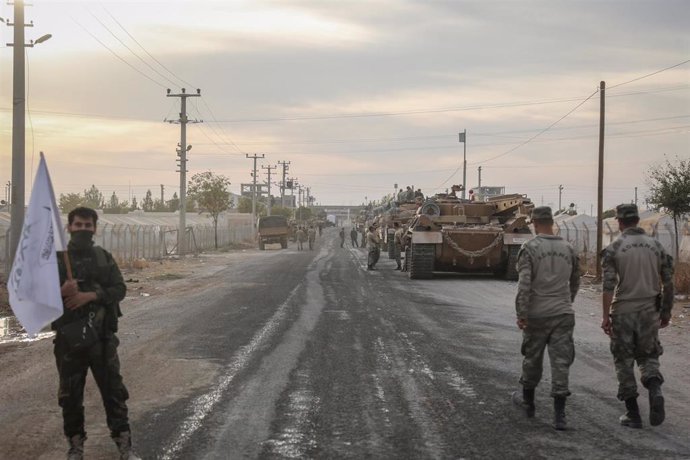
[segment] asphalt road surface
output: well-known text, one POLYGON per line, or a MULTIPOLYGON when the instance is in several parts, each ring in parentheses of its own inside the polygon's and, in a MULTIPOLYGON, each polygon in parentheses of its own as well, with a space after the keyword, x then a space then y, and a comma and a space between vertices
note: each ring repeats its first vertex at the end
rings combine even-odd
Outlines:
MULTIPOLYGON (((327 230, 312 251, 297 251, 293 242, 288 249, 248 250, 211 255, 187 278, 162 282, 161 294, 128 298, 123 304, 120 354, 126 383, 131 393, 130 407, 136 451, 146 459, 324 458, 429 459, 489 458, 690 458, 690 401, 687 332, 672 327, 662 332, 667 418, 663 426, 651 428, 647 422, 647 398, 639 398, 646 427, 636 431, 617 425, 624 406, 615 398, 616 382, 607 339, 599 329, 599 294, 587 288, 576 299, 576 360, 571 370, 572 397, 568 399, 568 431, 553 430, 548 358, 542 383, 537 391, 537 417, 527 421, 508 401, 517 384, 520 366, 520 334, 514 322, 515 283, 484 277, 442 275, 433 280, 410 281, 383 252, 377 271, 366 271, 365 250, 339 246, 336 228, 327 230)), ((0 459, 62 459, 66 450, 55 394, 57 383, 50 339, 26 343, 0 344, 0 459)), ((87 386, 87 459, 117 458, 91 376, 87 386)))

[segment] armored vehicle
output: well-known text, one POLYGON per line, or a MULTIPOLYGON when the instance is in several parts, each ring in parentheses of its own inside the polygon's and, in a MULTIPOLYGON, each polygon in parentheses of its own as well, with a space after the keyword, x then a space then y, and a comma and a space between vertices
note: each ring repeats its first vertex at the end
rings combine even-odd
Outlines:
POLYGON ((432 278, 435 271, 474 273, 492 273, 512 280, 517 279, 517 271, 515 267, 520 246, 531 237, 531 231, 526 220, 534 205, 528 198, 519 194, 511 194, 485 197, 483 201, 472 201, 460 199, 450 194, 440 194, 424 202, 411 222, 405 236, 406 250, 406 257, 405 261, 410 279, 425 279, 432 278))
POLYGON ((266 216, 258 218, 257 229, 257 237, 259 248, 260 250, 264 250, 267 243, 280 243, 283 249, 287 248, 288 244, 288 237, 289 229, 287 220, 284 216, 276 215, 274 216, 266 216))

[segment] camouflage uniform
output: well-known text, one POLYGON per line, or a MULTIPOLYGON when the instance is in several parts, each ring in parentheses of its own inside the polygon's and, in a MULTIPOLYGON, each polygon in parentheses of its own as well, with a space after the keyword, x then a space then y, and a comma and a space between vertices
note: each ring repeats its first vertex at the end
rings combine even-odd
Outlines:
MULTIPOLYGON (((611 350, 614 360, 619 386, 617 395, 620 401, 638 397, 637 386, 634 373, 634 363, 637 362, 641 373, 641 383, 647 388, 650 379, 657 379, 663 383, 663 377, 659 370, 659 357, 663 352, 658 335, 660 319, 670 319, 673 302, 673 263, 672 259, 657 240, 645 234, 644 230, 638 227, 629 227, 602 252, 603 282, 603 291, 614 295, 609 314, 611 319, 611 350)), ((617 208, 618 218, 637 217, 637 208, 633 205, 622 205, 617 208)))
POLYGON ((308 238, 309 250, 313 250, 315 240, 316 236, 316 232, 314 228, 310 227, 307 232, 308 238))
MULTIPOLYGON (((548 346, 552 378, 551 396, 570 396, 568 383, 570 366, 574 359, 573 329, 575 324, 572 303, 579 287, 579 263, 577 255, 571 245, 558 236, 540 234, 522 245, 519 253, 517 266, 519 274, 518 291, 516 298, 516 311, 518 319, 527 320, 527 325, 523 332, 523 342, 521 351, 524 356, 520 381, 524 389, 534 389, 540 381, 542 374, 544 349, 548 346)), ((540 207, 533 210, 533 218, 538 218, 540 207)), ((549 218, 552 212, 548 207, 549 218)))
POLYGON ((305 240, 306 242, 306 234, 304 230, 300 227, 297 231, 296 234, 298 245, 298 250, 303 250, 303 244, 305 240))
POLYGON ((404 229, 401 227, 395 231, 394 238, 394 258, 397 264, 397 268, 398 270, 402 269, 401 260, 401 253, 403 249, 403 237, 404 229))
MULTIPOLYGON (((59 377, 58 402, 62 409, 64 434, 69 438, 78 435, 85 437, 83 396, 87 373, 90 368, 101 394, 106 413, 107 424, 114 438, 125 432, 130 431, 126 401, 129 396, 120 373, 120 365, 117 350, 119 341, 116 335, 118 318, 121 314, 118 303, 125 297, 126 287, 119 269, 111 254, 101 248, 92 246, 77 249, 71 241, 68 246, 68 250, 73 276, 79 283, 79 290, 85 292, 94 291, 97 295, 97 300, 75 310, 64 309, 64 314, 50 326, 57 332, 54 342, 54 351, 59 377), (91 314, 100 339, 96 344, 87 349, 79 351, 70 350, 60 331, 61 327, 91 314)), ((67 279, 66 270, 62 257, 58 257, 61 285, 67 279)))
POLYGON ((368 231, 367 234, 368 260, 368 269, 374 269, 374 267, 378 261, 380 256, 380 244, 381 240, 375 229, 372 231, 368 231))

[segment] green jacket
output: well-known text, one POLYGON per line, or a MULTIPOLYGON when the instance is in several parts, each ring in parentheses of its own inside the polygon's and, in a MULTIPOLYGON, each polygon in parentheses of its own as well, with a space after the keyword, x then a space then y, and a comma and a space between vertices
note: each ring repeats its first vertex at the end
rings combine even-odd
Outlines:
MULTIPOLYGON (((78 282, 79 290, 85 292, 96 292, 97 300, 73 311, 63 307, 63 315, 51 324, 52 329, 56 330, 63 325, 87 316, 92 312, 95 314, 95 323, 99 330, 117 332, 118 324, 118 319, 122 314, 118 303, 126 296, 126 286, 119 268, 112 255, 107 251, 99 246, 93 245, 85 250, 76 250, 70 241, 68 245, 68 252, 73 276, 78 282)), ((58 253, 58 264, 61 286, 67 279, 67 272, 62 253, 58 253)))

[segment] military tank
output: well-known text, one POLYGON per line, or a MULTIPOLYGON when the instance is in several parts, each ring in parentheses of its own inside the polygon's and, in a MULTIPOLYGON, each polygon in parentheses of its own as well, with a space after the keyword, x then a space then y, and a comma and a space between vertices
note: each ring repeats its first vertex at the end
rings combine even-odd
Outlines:
POLYGON ((515 267, 520 246, 532 236, 527 219, 534 205, 529 198, 520 194, 506 194, 486 197, 483 201, 471 201, 458 198, 452 194, 438 194, 423 203, 410 223, 405 236, 406 255, 405 262, 409 276, 413 279, 430 279, 435 272, 490 273, 512 280, 517 279, 517 271, 515 267))

